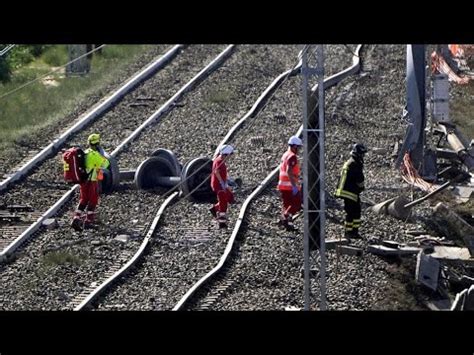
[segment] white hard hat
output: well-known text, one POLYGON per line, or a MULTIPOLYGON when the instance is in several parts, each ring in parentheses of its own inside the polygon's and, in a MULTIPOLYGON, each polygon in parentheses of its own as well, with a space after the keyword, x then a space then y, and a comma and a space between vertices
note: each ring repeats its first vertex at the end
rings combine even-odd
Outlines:
POLYGON ((220 149, 220 154, 227 154, 225 155, 232 154, 234 152, 234 148, 230 145, 223 145, 220 149))
POLYGON ((298 137, 297 136, 294 136, 290 137, 290 138, 288 142, 289 145, 292 145, 303 146, 302 140, 298 137))

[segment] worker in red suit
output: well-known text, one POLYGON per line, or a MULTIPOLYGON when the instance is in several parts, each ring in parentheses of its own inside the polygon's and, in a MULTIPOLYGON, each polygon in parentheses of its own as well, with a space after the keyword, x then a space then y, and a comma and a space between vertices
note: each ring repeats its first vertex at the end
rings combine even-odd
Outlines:
POLYGON ((293 222, 293 216, 301 210, 302 197, 301 190, 301 186, 299 181, 300 173, 300 168, 297 156, 299 148, 303 145, 301 139, 296 136, 291 136, 288 142, 288 150, 282 155, 279 174, 278 189, 280 193, 282 201, 282 209, 279 224, 289 230, 294 229, 293 222))
POLYGON ((211 187, 214 193, 216 193, 217 199, 217 203, 210 208, 211 214, 217 219, 220 228, 227 228, 227 212, 228 204, 234 202, 234 196, 232 191, 228 185, 228 176, 226 163, 231 155, 234 153, 234 148, 230 145, 223 145, 219 151, 219 155, 213 160, 211 178, 211 187))

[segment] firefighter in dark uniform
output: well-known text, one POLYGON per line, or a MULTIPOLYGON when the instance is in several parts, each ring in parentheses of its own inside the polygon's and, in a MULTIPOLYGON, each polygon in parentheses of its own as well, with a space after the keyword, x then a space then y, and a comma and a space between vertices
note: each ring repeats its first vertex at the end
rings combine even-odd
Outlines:
POLYGON ((344 209, 346 213, 345 226, 345 237, 348 238, 357 239, 361 238, 359 234, 359 230, 361 223, 361 212, 360 193, 365 189, 364 185, 363 162, 363 158, 367 150, 365 146, 361 144, 355 144, 352 149, 350 158, 344 163, 335 196, 344 199, 344 209))

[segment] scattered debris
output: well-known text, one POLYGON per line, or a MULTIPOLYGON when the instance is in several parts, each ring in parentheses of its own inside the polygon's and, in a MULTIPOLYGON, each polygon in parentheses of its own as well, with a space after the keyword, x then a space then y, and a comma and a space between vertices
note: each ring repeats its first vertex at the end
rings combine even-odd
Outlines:
POLYGON ((373 254, 383 256, 397 256, 401 257, 403 256, 407 256, 419 253, 423 249, 421 248, 403 245, 398 245, 398 247, 392 247, 386 245, 392 245, 399 244, 394 242, 388 241, 383 241, 384 245, 375 245, 377 244, 368 245, 367 251, 373 254))
POLYGON ((400 142, 396 141, 393 148, 391 156, 393 158, 397 158, 399 153, 399 143, 400 142))
POLYGON ((293 306, 287 306, 286 308, 285 306, 285 311, 301 311, 301 308, 293 306))
POLYGON ((456 297, 451 308, 452 311, 458 310, 459 311, 470 311, 474 310, 474 285, 471 285, 468 290, 467 288, 462 291, 456 295, 456 297))
POLYGON ((453 236, 458 239, 463 239, 472 256, 474 253, 474 228, 461 217, 444 204, 440 202, 435 206, 434 211, 434 216, 446 222, 448 226, 450 232, 450 236, 453 236))
POLYGON ((418 236, 422 235, 426 235, 427 233, 426 231, 422 230, 407 230, 404 232, 408 235, 418 236))
POLYGON ((468 289, 464 289, 463 291, 459 292, 456 296, 451 308, 452 311, 462 311, 464 302, 467 292, 468 289))
POLYGON ((467 288, 474 284, 474 278, 464 275, 460 275, 456 272, 455 271, 450 269, 446 266, 444 266, 443 270, 449 283, 453 286, 456 287, 462 286, 463 288, 467 288))
POLYGON ((389 150, 386 148, 379 148, 375 147, 371 149, 371 152, 375 154, 376 155, 384 155, 388 154, 389 150))
POLYGON ((388 240, 384 240, 383 242, 382 240, 382 245, 387 247, 392 248, 398 249, 400 247, 400 243, 399 243, 395 241, 388 240))
POLYGON ((130 239, 130 235, 125 234, 122 234, 118 235, 113 239, 118 241, 121 242, 125 243, 128 242, 130 239))
POLYGON ((447 299, 433 300, 426 303, 426 304, 429 309, 435 311, 448 311, 450 310, 452 305, 450 299, 446 298, 447 299))
POLYGON ((48 229, 52 229, 56 228, 58 224, 56 219, 52 218, 45 219, 42 223, 43 226, 48 229))
POLYGON ((350 243, 350 241, 349 240, 345 238, 340 238, 342 239, 326 239, 325 242, 326 250, 330 250, 335 249, 336 245, 346 245, 350 243))
POLYGON ((435 258, 441 260, 445 261, 470 262, 474 262, 474 259, 469 252, 467 248, 460 247, 444 246, 434 246, 434 252, 430 255, 435 258))
POLYGON ((375 213, 379 214, 383 214, 387 215, 388 213, 387 209, 389 204, 394 201, 395 201, 396 197, 393 198, 374 205, 368 208, 367 210, 372 211, 375 213))
POLYGON ((455 186, 452 191, 455 196, 458 203, 465 203, 469 201, 471 197, 474 190, 474 187, 464 186, 455 186))
POLYGON ((438 278, 440 270, 440 262, 429 255, 425 255, 423 252, 419 252, 417 259, 416 272, 415 278, 417 282, 429 288, 435 292, 438 287, 438 278))
POLYGON ((339 252, 343 254, 355 256, 362 256, 363 252, 361 248, 356 247, 352 246, 340 245, 338 248, 339 252))

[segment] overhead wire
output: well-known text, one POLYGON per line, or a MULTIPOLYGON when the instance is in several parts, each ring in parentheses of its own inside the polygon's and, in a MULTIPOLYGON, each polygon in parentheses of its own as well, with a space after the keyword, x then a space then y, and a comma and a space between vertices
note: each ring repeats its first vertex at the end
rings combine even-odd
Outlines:
MULTIPOLYGON (((288 79, 293 71, 299 66, 301 66, 302 58, 304 51, 310 50, 311 46, 306 44, 298 54, 298 59, 296 63, 284 78, 274 90, 270 96, 266 101, 263 106, 253 117, 248 117, 253 120, 248 124, 241 131, 250 129, 255 123, 257 118, 264 110, 278 90, 288 79)), ((183 180, 168 191, 162 196, 165 198, 167 197, 172 193, 200 171, 208 164, 204 163, 189 176, 184 180, 183 180)), ((209 180, 212 174, 210 174, 197 186, 191 191, 182 198, 186 198, 194 193, 205 183, 209 180)), ((308 54, 308 59, 314 58, 312 57, 316 55, 316 49, 308 54)), ((318 106, 317 104, 309 114, 310 117, 314 113, 318 106)), ((224 163, 230 156, 230 155, 223 159, 224 163)))
MULTIPOLYGON (((258 116, 263 112, 269 103, 276 93, 281 87, 288 79, 294 70, 296 70, 301 64, 301 59, 303 51, 307 49, 308 45, 306 45, 299 53, 297 62, 296 63, 288 73, 273 91, 266 101, 257 113, 253 116, 249 117, 249 123, 239 132, 241 133, 246 130, 250 129, 254 125, 257 120, 258 116)), ((204 163, 196 170, 189 176, 164 194, 164 199, 168 196, 204 168, 208 164, 204 163)), ((197 186, 191 191, 182 198, 188 197, 194 193, 205 183, 209 180, 212 174, 210 174, 197 186)), ((229 155, 222 160, 225 162, 231 156, 229 155)), ((234 145, 234 149, 238 146, 234 145)))
POLYGON ((106 44, 102 44, 101 46, 97 47, 74 59, 68 62, 67 63, 56 68, 47 73, 40 76, 16 88, 1 95, 0 96, 0 100, 26 87, 52 74, 67 66, 68 65, 73 63, 89 55, 94 52, 99 50, 106 46, 106 44))

